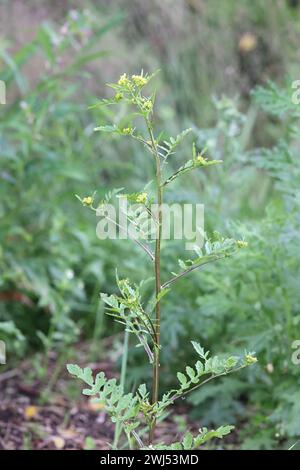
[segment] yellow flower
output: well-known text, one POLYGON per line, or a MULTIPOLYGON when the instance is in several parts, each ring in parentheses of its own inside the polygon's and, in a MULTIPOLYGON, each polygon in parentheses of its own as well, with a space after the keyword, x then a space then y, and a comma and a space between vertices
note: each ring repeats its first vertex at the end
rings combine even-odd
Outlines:
POLYGON ((141 87, 147 84, 148 81, 147 78, 146 78, 141 75, 132 75, 132 80, 136 86, 141 87))
POLYGON ((238 248, 244 248, 248 247, 248 242, 241 240, 237 240, 237 242, 236 243, 238 248))
POLYGON ((126 73, 125 73, 121 75, 119 81, 118 80, 118 85, 126 87, 126 86, 130 85, 130 81, 129 78, 128 78, 126 73))
POLYGON ((153 105, 151 100, 149 99, 145 99, 143 103, 142 104, 142 110, 146 112, 148 112, 152 111, 153 105))
POLYGON ((245 356, 246 364, 249 365, 253 364, 257 362, 257 358, 256 357, 251 355, 252 354, 246 354, 245 356))
POLYGON ((148 196, 146 192, 142 193, 140 193, 136 198, 136 202, 138 203, 145 204, 146 201, 148 196))
POLYGON ((90 206, 91 206, 93 202, 93 198, 89 196, 88 197, 84 197, 82 200, 83 205, 90 206))
POLYGON ((128 283, 128 279, 122 279, 120 280, 119 281, 119 285, 122 287, 126 286, 128 283))
POLYGON ((116 102, 119 102, 121 99, 122 101, 123 95, 122 93, 116 93, 115 98, 114 98, 116 102))
POLYGON ((251 52, 253 50, 257 47, 257 38, 253 33, 247 32, 249 33, 242 34, 244 35, 240 38, 238 46, 239 46, 240 51, 244 52, 245 53, 251 52))
POLYGON ((27 406, 24 411, 24 415, 27 420, 30 420, 35 418, 38 414, 38 408, 36 406, 30 405, 32 406, 27 406))
POLYGON ((122 129, 122 133, 125 135, 130 135, 132 133, 133 129, 130 127, 126 128, 124 128, 122 129))
POLYGON ((208 161, 207 163, 207 159, 206 159, 200 154, 199 154, 196 159, 197 161, 197 163, 199 163, 203 165, 207 165, 208 161))

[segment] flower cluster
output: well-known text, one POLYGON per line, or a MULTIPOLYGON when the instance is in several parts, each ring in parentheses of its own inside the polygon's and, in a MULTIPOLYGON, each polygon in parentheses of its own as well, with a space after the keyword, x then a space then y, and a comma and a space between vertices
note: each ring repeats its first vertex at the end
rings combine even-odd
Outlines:
POLYGON ((127 135, 131 135, 133 131, 132 127, 126 127, 128 128, 123 128, 122 130, 122 134, 127 135))
POLYGON ((136 198, 136 202, 138 203, 145 204, 147 200, 148 195, 146 194, 148 193, 145 192, 138 194, 136 198))
POLYGON ((83 205, 87 206, 91 206, 93 203, 93 198, 90 196, 86 197, 85 196, 82 200, 83 205))
POLYGON ((123 98, 123 93, 120 92, 116 93, 116 94, 114 98, 116 102, 118 102, 122 100, 123 98))
POLYGON ((208 164, 208 160, 205 158, 200 154, 196 157, 197 164, 198 163, 199 163, 204 166, 208 164))
POLYGON ((248 247, 248 242, 241 240, 237 240, 237 242, 236 243, 238 248, 244 248, 248 247))
POLYGON ((145 99, 142 101, 141 108, 144 112, 148 113, 152 111, 153 105, 152 101, 149 99, 145 99))
POLYGON ((135 85, 139 87, 145 86, 148 82, 148 79, 142 75, 132 75, 132 80, 135 85))
POLYGON ((128 103, 136 105, 143 114, 147 116, 153 109, 153 101, 151 98, 142 96, 141 94, 141 90, 144 86, 148 84, 152 76, 144 75, 142 71, 139 75, 135 74, 130 76, 125 73, 122 74, 116 84, 111 84, 110 86, 117 91, 116 92, 112 102, 117 103, 124 99, 128 103))
POLYGON ((147 76, 143 76, 143 74, 137 75, 132 75, 131 78, 125 73, 120 76, 120 77, 118 81, 118 85, 127 88, 131 88, 135 86, 140 88, 144 86, 148 83, 148 79, 147 76))
POLYGON ((118 85, 122 86, 123 87, 127 87, 131 85, 131 82, 129 78, 126 73, 125 73, 121 75, 119 80, 118 81, 118 85))
POLYGON ((246 363, 247 365, 251 365, 257 362, 257 358, 254 356, 250 354, 246 354, 245 357, 246 363))

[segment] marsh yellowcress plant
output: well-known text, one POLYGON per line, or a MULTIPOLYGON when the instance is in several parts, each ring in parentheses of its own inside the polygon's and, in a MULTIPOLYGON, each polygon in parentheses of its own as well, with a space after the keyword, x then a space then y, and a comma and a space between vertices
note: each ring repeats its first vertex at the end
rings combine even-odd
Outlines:
MULTIPOLYGON (((95 107, 115 105, 121 101, 134 109, 134 113, 128 113, 128 122, 138 116, 144 120, 146 133, 139 132, 133 124, 125 128, 114 125, 99 126, 95 130, 123 136, 128 136, 144 146, 153 162, 156 187, 154 195, 148 193, 142 187, 140 192, 125 195, 129 202, 142 204, 145 210, 149 210, 148 201, 155 200, 158 208, 157 214, 149 214, 155 218, 157 232, 154 251, 143 243, 139 243, 149 257, 149 261, 152 265, 154 274, 153 297, 150 307, 143 298, 140 287, 127 279, 117 279, 118 294, 101 294, 102 300, 106 306, 107 313, 124 325, 126 334, 131 333, 136 337, 138 343, 144 350, 152 371, 152 386, 150 391, 145 384, 141 384, 134 393, 125 393, 123 385, 117 383, 116 379, 108 379, 102 371, 94 377, 90 369, 71 364, 67 366, 69 373, 82 380, 87 386, 82 394, 95 397, 95 401, 101 403, 116 426, 114 448, 118 448, 118 443, 122 434, 126 438, 129 448, 150 449, 195 449, 214 438, 221 438, 229 433, 233 427, 227 425, 211 431, 204 428, 195 436, 188 432, 183 435, 181 440, 169 445, 154 442, 157 419, 162 419, 168 409, 175 401, 209 381, 233 373, 253 364, 258 360, 250 352, 241 357, 232 356, 226 357, 211 356, 197 341, 191 342, 198 359, 194 364, 177 373, 178 386, 160 396, 159 391, 160 363, 160 354, 163 346, 160 339, 161 305, 164 296, 169 294, 173 286, 181 277, 185 276, 209 263, 232 256, 241 248, 247 248, 247 242, 240 240, 226 239, 215 233, 212 239, 207 238, 203 248, 195 246, 195 257, 185 260, 178 260, 179 271, 170 275, 169 279, 161 280, 161 244, 163 219, 162 206, 165 192, 173 181, 188 172, 223 162, 204 158, 203 151, 199 153, 193 144, 191 158, 170 175, 166 171, 166 162, 175 152, 179 144, 192 131, 188 128, 175 137, 163 141, 155 132, 153 119, 154 95, 144 94, 144 88, 155 75, 142 74, 136 75, 122 74, 118 81, 109 85, 115 92, 114 98, 101 100, 95 107), (148 436, 145 440, 145 426, 148 431, 148 436)), ((97 210, 94 197, 89 196, 82 199, 77 196, 84 205, 97 210)), ((98 208, 104 203, 100 200, 98 208)))

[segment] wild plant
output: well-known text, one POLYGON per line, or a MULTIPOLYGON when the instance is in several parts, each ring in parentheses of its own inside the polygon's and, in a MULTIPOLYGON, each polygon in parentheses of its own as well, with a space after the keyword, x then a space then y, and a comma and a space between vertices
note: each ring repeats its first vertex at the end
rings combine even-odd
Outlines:
MULTIPOLYGON (((168 165, 181 141, 192 131, 188 128, 175 137, 166 138, 165 133, 156 134, 154 124, 155 93, 146 95, 144 90, 154 76, 142 73, 138 75, 123 74, 117 82, 109 85, 114 91, 114 98, 104 99, 94 106, 112 106, 121 103, 134 110, 128 113, 127 120, 132 123, 124 127, 118 124, 99 126, 95 130, 132 139, 144 147, 153 162, 154 172, 154 190, 152 181, 138 192, 123 195, 118 191, 114 191, 97 203, 95 194, 80 199, 83 204, 104 217, 108 223, 114 223, 105 207, 114 195, 121 197, 125 196, 130 205, 124 214, 135 228, 138 235, 131 237, 144 251, 153 267, 153 294, 151 299, 144 299, 143 294, 143 281, 138 285, 127 279, 120 278, 117 271, 117 294, 100 294, 106 306, 107 312, 125 327, 125 338, 130 333, 136 337, 137 345, 144 349, 152 372, 152 391, 143 382, 137 389, 127 393, 124 389, 124 376, 119 384, 115 378, 109 380, 102 371, 94 377, 91 369, 72 364, 67 365, 68 372, 89 386, 83 390, 83 395, 94 396, 96 401, 102 403, 111 420, 117 426, 113 447, 117 449, 121 434, 127 437, 128 448, 183 449, 194 449, 214 438, 221 438, 232 430, 233 426, 226 425, 210 431, 205 428, 200 429, 196 436, 187 431, 178 442, 164 443, 155 441, 155 431, 158 422, 164 419, 167 411, 177 400, 214 379, 233 373, 258 361, 252 352, 241 356, 212 356, 196 341, 190 341, 198 358, 195 364, 186 366, 184 371, 177 372, 178 385, 161 396, 159 392, 160 378, 160 357, 162 348, 160 331, 163 301, 163 297, 170 294, 174 285, 182 278, 210 263, 233 256, 240 249, 247 247, 247 241, 224 238, 215 232, 211 239, 206 236, 202 247, 195 243, 193 256, 185 260, 178 260, 179 266, 177 272, 171 273, 169 279, 162 279, 162 259, 164 214, 163 207, 165 194, 176 179, 192 171, 219 164, 222 161, 209 159, 193 145, 190 159, 174 171, 168 171, 168 165), (145 227, 145 220, 154 227, 155 236, 151 238, 145 227), (144 437, 147 433, 147 442, 144 437)), ((122 225, 115 223, 120 233, 125 229, 122 225)))

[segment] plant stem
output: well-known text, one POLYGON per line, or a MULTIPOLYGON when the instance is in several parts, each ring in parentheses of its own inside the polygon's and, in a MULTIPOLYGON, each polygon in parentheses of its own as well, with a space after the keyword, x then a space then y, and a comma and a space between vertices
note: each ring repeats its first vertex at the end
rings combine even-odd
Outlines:
MULTIPOLYGON (((128 353, 129 331, 125 330, 124 337, 123 349, 122 362, 121 369, 120 384, 124 391, 125 386, 126 374, 127 369, 128 353)), ((119 439, 122 429, 120 422, 118 421, 116 424, 114 436, 113 449, 117 449, 119 439)))
MULTIPOLYGON (((161 164, 159 155, 153 133, 151 124, 149 120, 146 120, 152 147, 156 162, 156 176, 157 194, 158 216, 158 223, 156 240, 155 251, 155 288, 156 300, 159 296, 161 291, 161 275, 160 258, 161 246, 162 224, 162 212, 161 207, 163 200, 163 194, 161 182, 161 164)), ((159 385, 160 350, 160 328, 161 312, 160 299, 156 304, 155 310, 156 314, 155 329, 155 338, 154 359, 153 366, 152 389, 152 404, 154 404, 158 401, 159 385)), ((149 444, 152 443, 154 436, 156 424, 156 419, 154 419, 149 430, 149 444)))
POLYGON ((242 365, 235 368, 227 372, 223 372, 219 374, 211 375, 211 376, 200 383, 192 387, 180 394, 180 395, 176 393, 172 398, 172 402, 173 402, 179 398, 181 398, 187 394, 197 389, 211 381, 217 378, 229 375, 240 370, 244 369, 247 365, 243 364, 242 365))
POLYGON ((193 266, 187 269, 176 275, 167 281, 162 285, 162 289, 164 289, 168 287, 179 279, 185 276, 191 272, 199 268, 215 261, 229 257, 231 255, 227 255, 223 254, 224 255, 213 256, 208 260, 204 262, 196 264, 193 266))

